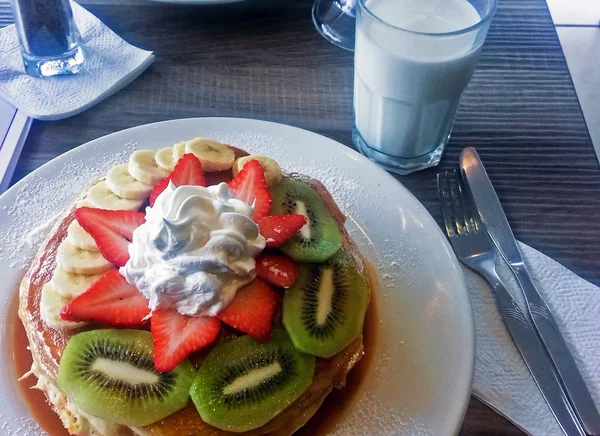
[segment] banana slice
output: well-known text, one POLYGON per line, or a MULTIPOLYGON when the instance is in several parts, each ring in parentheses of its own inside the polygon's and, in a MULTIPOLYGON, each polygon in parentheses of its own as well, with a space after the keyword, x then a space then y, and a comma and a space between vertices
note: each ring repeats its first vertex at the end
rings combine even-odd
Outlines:
POLYGON ((64 320, 59 316, 62 309, 69 301, 69 300, 61 296, 55 291, 50 283, 47 283, 42 287, 40 305, 40 314, 43 321, 51 328, 61 330, 65 330, 74 329, 86 325, 86 323, 80 322, 72 322, 64 320))
POLYGON ((106 273, 94 274, 90 275, 76 274, 68 272, 61 267, 57 266, 49 283, 51 284, 55 292, 65 298, 72 299, 80 295, 88 289, 96 281, 106 273))
POLYGON ((178 143, 173 146, 173 166, 175 166, 177 162, 186 152, 186 146, 187 142, 180 142, 182 143, 178 143))
POLYGON ((141 207, 145 200, 126 199, 117 195, 108 187, 106 182, 103 181, 98 183, 89 189, 87 194, 86 201, 91 207, 112 210, 126 210, 137 211, 141 207))
POLYGON ((156 160, 156 153, 151 150, 137 150, 132 153, 129 160, 128 171, 133 177, 143 183, 153 186, 169 175, 169 172, 159 166, 156 160))
POLYGON ((87 199, 87 197, 76 202, 76 208, 85 207, 94 207, 87 199))
MULTIPOLYGON (((227 170, 231 168, 235 159, 235 154, 230 148, 225 145, 209 139, 201 138, 196 138, 185 143, 185 153, 193 153, 201 162, 203 170, 207 172, 227 170)), ((177 143, 176 147, 180 145, 177 143)))
POLYGON ((113 193, 122 198, 136 200, 144 200, 149 196, 154 186, 142 182, 133 177, 130 173, 128 164, 122 164, 112 167, 108 172, 106 178, 106 185, 113 193))
POLYGON ((260 164, 264 171, 266 182, 268 186, 273 186, 279 183, 283 178, 280 167, 276 161, 264 155, 251 155, 243 157, 236 160, 233 166, 233 175, 235 176, 242 169, 245 164, 251 160, 257 160, 260 164))
POLYGON ((84 230, 80 225, 76 219, 71 222, 68 228, 67 233, 67 240, 72 244, 81 249, 89 251, 99 251, 98 247, 91 235, 84 230))
POLYGON ((104 258, 102 254, 98 251, 95 252, 84 250, 75 246, 65 239, 59 246, 57 251, 56 260, 58 266, 71 273, 87 275, 99 274, 107 271, 112 268, 112 264, 104 258))
POLYGON ((156 162, 160 167, 168 172, 172 172, 174 168, 176 162, 174 158, 174 147, 167 147, 169 148, 164 148, 157 151, 155 156, 156 162))

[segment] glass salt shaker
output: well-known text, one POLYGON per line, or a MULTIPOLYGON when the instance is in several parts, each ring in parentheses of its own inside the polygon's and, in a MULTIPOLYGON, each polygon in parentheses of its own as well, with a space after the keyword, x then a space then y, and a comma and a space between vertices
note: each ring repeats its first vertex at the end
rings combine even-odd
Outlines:
POLYGON ((69 0, 11 0, 11 5, 18 35, 26 74, 37 77, 46 77, 60 75, 75 74, 81 70, 84 62, 84 55, 81 45, 81 38, 74 22, 73 15, 69 0))

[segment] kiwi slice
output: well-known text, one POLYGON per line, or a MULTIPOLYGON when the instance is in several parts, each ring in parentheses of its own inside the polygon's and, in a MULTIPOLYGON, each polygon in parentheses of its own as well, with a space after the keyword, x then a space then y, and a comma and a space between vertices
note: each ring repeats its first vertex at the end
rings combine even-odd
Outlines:
POLYGON ((185 407, 189 397, 189 389, 196 373, 190 362, 186 360, 169 372, 161 373, 156 370, 153 363, 153 342, 151 334, 147 331, 131 330, 101 329, 76 334, 70 338, 61 358, 57 378, 59 390, 71 401, 87 413, 111 422, 136 427, 147 425, 164 418, 185 407))
POLYGON ((299 265, 299 275, 293 286, 285 292, 283 304, 283 323, 295 346, 300 351, 328 359, 343 349, 361 334, 369 298, 368 285, 365 276, 360 272, 355 260, 342 249, 333 257, 324 264, 307 264, 299 265))
POLYGON ((342 236, 337 223, 329 213, 317 192, 305 182, 297 179, 285 179, 271 189, 272 201, 271 214, 282 214, 295 213, 305 215, 307 219, 307 223, 295 236, 280 247, 283 252, 296 261, 305 262, 323 262, 339 250, 342 244, 342 236))
POLYGON ((275 329, 269 342, 258 341, 249 336, 242 336, 220 345, 211 351, 200 367, 190 392, 193 401, 202 419, 207 423, 223 430, 238 432, 254 429, 264 425, 289 406, 311 385, 315 366, 315 357, 297 352, 284 329, 275 329))

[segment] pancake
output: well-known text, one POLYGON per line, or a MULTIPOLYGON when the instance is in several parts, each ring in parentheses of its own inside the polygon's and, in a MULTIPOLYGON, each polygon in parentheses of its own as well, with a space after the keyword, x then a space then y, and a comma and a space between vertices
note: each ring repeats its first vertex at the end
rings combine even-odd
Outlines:
MULTIPOLYGON (((82 331, 101 328, 97 325, 90 325, 74 330, 56 330, 47 326, 40 316, 41 289, 50 280, 56 265, 56 255, 58 246, 66 236, 69 224, 73 221, 77 200, 57 222, 41 246, 21 284, 19 298, 19 317, 24 325, 33 359, 33 363, 30 373, 38 378, 36 387, 44 392, 52 408, 59 416, 69 433, 75 435, 98 435, 115 436, 128 435, 175 436, 266 435, 288 436, 292 434, 301 427, 312 417, 326 397, 334 389, 344 388, 347 375, 364 354, 362 335, 343 350, 329 359, 318 358, 312 384, 292 405, 262 427, 243 433, 234 433, 221 430, 204 423, 190 400, 186 408, 162 420, 143 428, 133 428, 111 423, 85 413, 63 395, 57 387, 56 378, 61 355, 70 337, 82 331)), ((324 186, 320 182, 295 174, 290 176, 305 179, 316 189, 331 214, 335 218, 343 232, 345 248, 351 251, 359 258, 359 254, 343 227, 345 218, 324 186)), ((230 171, 207 173, 207 182, 211 184, 231 178, 230 171)), ((224 326, 220 337, 216 343, 229 340, 240 334, 232 329, 224 326)), ((211 347, 189 356, 192 363, 198 365, 211 347)), ((237 157, 248 154, 242 150, 232 147, 237 157)), ((78 200, 85 198, 84 193, 78 200)))

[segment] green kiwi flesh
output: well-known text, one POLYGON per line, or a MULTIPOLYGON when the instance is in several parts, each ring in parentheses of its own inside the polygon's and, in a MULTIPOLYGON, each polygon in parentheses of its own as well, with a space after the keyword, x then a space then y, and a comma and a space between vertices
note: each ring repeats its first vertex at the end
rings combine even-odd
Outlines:
POLYGON ((193 401, 203 421, 220 429, 235 432, 248 431, 264 425, 289 406, 311 385, 315 366, 315 357, 297 352, 284 329, 275 329, 269 342, 258 341, 247 335, 239 337, 214 348, 203 362, 196 376, 190 392, 193 401))
POLYGON ((293 286, 285 292, 283 303, 283 323, 296 348, 300 351, 328 359, 342 350, 361 334, 369 297, 368 285, 365 276, 360 272, 355 259, 341 249, 334 257, 322 264, 299 264, 299 275, 293 286))
POLYGON ((101 329, 76 334, 70 338, 61 358, 57 378, 59 390, 73 403, 82 410, 87 413, 111 422, 133 427, 145 426, 164 418, 185 407, 189 398, 189 390, 195 375, 195 370, 187 359, 170 372, 160 373, 155 369, 153 361, 153 342, 151 334, 147 331, 131 330, 101 329))
POLYGON ((337 223, 329 213, 317 192, 305 182, 297 179, 285 179, 271 189, 272 201, 271 214, 284 214, 293 213, 302 214, 307 217, 307 224, 292 238, 280 247, 283 252, 293 259, 300 262, 323 262, 339 250, 342 244, 342 236, 337 223))

